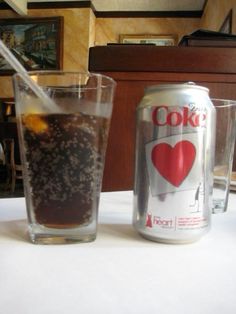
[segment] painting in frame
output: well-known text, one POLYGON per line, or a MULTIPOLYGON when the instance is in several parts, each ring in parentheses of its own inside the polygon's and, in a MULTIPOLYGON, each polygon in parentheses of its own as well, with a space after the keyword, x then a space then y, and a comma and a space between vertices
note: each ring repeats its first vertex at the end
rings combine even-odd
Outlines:
MULTIPOLYGON (((56 16, 58 17, 34 18, 18 18, 14 19, 10 18, 6 19, 0 19, 0 38, 15 56, 28 71, 39 70, 58 70, 62 68, 63 22, 63 17, 56 16)), ((13 73, 14 71, 4 58, 0 56, 0 75, 5 75, 13 73)))
POLYGON ((177 41, 177 36, 173 35, 138 35, 122 34, 119 39, 120 43, 127 44, 152 44, 158 46, 172 46, 176 45, 177 41))

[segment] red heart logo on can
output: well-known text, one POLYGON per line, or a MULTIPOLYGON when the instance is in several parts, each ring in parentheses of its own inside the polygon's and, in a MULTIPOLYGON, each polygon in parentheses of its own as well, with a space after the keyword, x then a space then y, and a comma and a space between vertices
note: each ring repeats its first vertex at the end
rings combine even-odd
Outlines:
POLYGON ((155 168, 157 169, 161 176, 165 178, 168 182, 177 187, 179 187, 189 173, 193 165, 196 155, 196 150, 194 145, 190 141, 184 140, 179 142, 173 147, 166 143, 160 143, 153 147, 151 154, 152 161, 155 168))

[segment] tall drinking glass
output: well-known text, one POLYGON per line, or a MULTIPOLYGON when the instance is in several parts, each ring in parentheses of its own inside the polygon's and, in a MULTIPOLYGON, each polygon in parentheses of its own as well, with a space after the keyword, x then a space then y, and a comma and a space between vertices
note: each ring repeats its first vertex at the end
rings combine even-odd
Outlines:
POLYGON ((96 237, 98 206, 102 180, 106 147, 111 116, 115 83, 111 78, 99 74, 83 73, 74 73, 57 71, 53 72, 28 72, 32 79, 39 85, 50 100, 49 104, 45 103, 45 99, 39 98, 17 73, 13 76, 16 107, 16 112, 21 155, 23 165, 24 185, 30 237, 32 242, 47 244, 53 243, 84 242, 93 241, 96 237))
POLYGON ((231 177, 234 152, 236 129, 236 101, 231 100, 217 99, 211 99, 216 109, 216 136, 215 159, 214 173, 213 196, 213 213, 221 213, 227 210, 229 191, 231 177))

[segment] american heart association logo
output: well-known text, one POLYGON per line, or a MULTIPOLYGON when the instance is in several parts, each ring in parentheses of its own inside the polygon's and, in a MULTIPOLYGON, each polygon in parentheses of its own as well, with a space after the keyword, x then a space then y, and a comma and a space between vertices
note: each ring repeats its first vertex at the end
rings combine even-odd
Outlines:
POLYGON ((160 143, 153 147, 151 154, 152 161, 154 166, 158 171, 168 182, 177 187, 179 187, 189 173, 193 165, 196 155, 196 148, 190 141, 184 140, 179 142, 173 147, 166 143, 160 143))

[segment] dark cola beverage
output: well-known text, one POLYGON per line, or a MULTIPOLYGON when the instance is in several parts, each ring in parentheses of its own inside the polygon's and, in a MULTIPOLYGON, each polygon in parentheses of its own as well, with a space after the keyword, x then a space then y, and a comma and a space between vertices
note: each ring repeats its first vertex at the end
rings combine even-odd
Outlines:
POLYGON ((30 218, 31 222, 36 223, 51 228, 73 228, 90 223, 97 209, 101 183, 100 177, 103 170, 103 161, 106 142, 107 141, 108 119, 92 115, 77 113, 79 114, 31 114, 22 116, 22 123, 24 143, 26 172, 25 187, 30 198, 27 200, 33 208, 33 213, 30 218))
POLYGON ((147 89, 143 98, 137 109, 136 153, 135 172, 133 224, 136 230, 147 239, 169 243, 182 243, 195 241, 208 231, 210 226, 213 179, 214 146, 215 138, 215 110, 209 98, 207 88, 190 84, 177 84, 175 85, 163 85, 151 87, 147 89))

